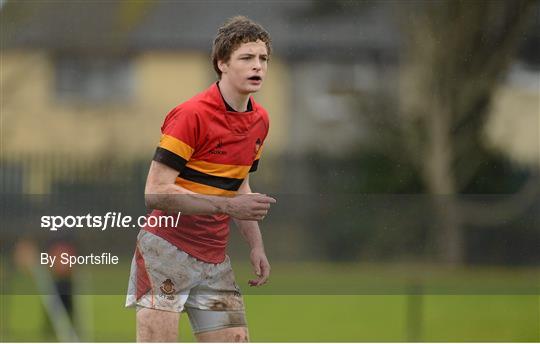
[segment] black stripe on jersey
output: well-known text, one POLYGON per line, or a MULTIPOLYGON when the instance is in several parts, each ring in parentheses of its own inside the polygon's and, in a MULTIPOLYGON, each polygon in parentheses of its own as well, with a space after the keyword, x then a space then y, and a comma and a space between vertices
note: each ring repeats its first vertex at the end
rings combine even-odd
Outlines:
POLYGON ((181 157, 171 152, 166 149, 159 147, 157 148, 154 155, 153 160, 164 164, 180 172, 185 168, 187 161, 181 157))
POLYGON ((240 179, 225 177, 215 176, 211 175, 192 169, 186 166, 181 172, 179 176, 184 179, 198 183, 230 191, 237 191, 241 185, 244 179, 240 179))
POLYGON ((259 160, 260 159, 258 159, 254 161, 249 171, 249 172, 253 172, 257 171, 259 160))

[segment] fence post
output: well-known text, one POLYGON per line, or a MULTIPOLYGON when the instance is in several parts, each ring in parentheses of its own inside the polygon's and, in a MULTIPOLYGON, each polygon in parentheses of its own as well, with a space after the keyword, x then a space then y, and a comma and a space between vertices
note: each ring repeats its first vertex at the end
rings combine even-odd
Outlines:
POLYGON ((409 342, 420 342, 422 335, 423 309, 423 294, 422 286, 417 283, 413 283, 409 288, 409 292, 407 296, 407 314, 406 318, 407 326, 407 338, 409 342))

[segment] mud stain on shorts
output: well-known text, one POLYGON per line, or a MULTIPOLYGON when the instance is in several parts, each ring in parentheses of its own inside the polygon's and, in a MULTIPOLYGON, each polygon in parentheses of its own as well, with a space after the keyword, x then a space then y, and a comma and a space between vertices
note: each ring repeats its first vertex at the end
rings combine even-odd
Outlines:
POLYGON ((219 295, 219 300, 212 300, 209 305, 210 310, 220 311, 241 310, 244 308, 242 297, 235 292, 231 292, 226 295, 219 295))
POLYGON ((230 312, 229 314, 228 312, 229 322, 231 324, 244 324, 245 322, 244 318, 244 314, 239 312, 230 312))
POLYGON ((216 301, 211 302, 209 306, 210 310, 217 311, 224 311, 228 309, 228 305, 225 302, 218 300, 216 301))

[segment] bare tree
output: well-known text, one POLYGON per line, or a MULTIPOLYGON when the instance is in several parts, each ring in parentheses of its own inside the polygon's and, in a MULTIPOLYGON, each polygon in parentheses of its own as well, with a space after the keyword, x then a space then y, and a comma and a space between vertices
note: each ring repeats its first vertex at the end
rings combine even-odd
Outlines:
MULTIPOLYGON (((473 213, 487 211, 474 204, 462 204, 457 195, 477 169, 486 151, 482 143, 481 131, 488 115, 492 97, 511 61, 534 6, 537 2, 528 0, 504 1, 468 1, 442 0, 422 3, 410 7, 405 18, 407 31, 406 55, 402 70, 402 122, 405 140, 411 156, 422 157, 416 161, 428 192, 433 195, 435 213, 437 219, 439 247, 443 261, 449 264, 461 264, 464 258, 464 246, 463 225, 478 218, 473 213)), ((534 197, 537 186, 527 184, 523 195, 516 198, 524 202, 534 197)))

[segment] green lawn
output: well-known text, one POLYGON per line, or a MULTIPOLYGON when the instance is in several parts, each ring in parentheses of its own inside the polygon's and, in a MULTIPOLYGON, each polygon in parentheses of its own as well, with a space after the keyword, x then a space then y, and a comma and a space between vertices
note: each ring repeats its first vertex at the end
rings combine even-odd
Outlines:
MULTIPOLYGON (((338 291, 348 290, 351 284, 356 286, 357 290, 372 291, 379 286, 406 290, 406 281, 411 281, 411 272, 418 268, 361 266, 362 278, 351 278, 351 267, 312 264, 303 268, 286 266, 274 266, 272 283, 274 295, 245 295, 250 334, 253 341, 453 341, 516 341, 527 342, 540 341, 540 297, 537 292, 526 295, 399 295, 378 295, 365 293, 361 295, 336 295, 338 291), (300 289, 317 281, 322 280, 316 287, 301 295, 300 289), (333 295, 309 295, 318 290, 325 290, 333 295), (346 283, 345 289, 339 288, 338 283, 346 283), (297 295, 284 295, 288 291, 297 295)), ((83 340, 100 341, 134 341, 134 309, 124 309, 124 295, 83 295, 76 297, 76 304, 82 312, 81 328, 83 340)), ((55 337, 47 327, 39 295, 11 295, 1 297, 1 341, 56 341, 55 337)), ((463 282, 454 282, 453 288, 462 287, 466 280, 477 290, 485 283, 489 285, 521 287, 534 287, 529 278, 522 278, 520 283, 518 276, 531 276, 521 271, 498 269, 461 270, 458 275, 464 278, 463 282)), ((426 291, 451 281, 447 275, 422 269, 422 273, 414 274, 414 281, 422 281, 426 291)), ((125 272, 118 270, 115 277, 112 271, 100 270, 110 282, 125 285, 125 272)), ((181 340, 193 341, 186 314, 183 314, 180 325, 181 340)), ((247 268, 240 266, 237 270, 239 284, 244 285, 245 279, 249 276, 247 268)), ((12 280, 15 285, 23 282, 12 280)), ((97 280, 105 277, 95 276, 97 280)))

